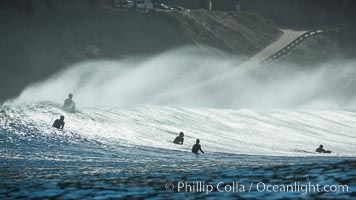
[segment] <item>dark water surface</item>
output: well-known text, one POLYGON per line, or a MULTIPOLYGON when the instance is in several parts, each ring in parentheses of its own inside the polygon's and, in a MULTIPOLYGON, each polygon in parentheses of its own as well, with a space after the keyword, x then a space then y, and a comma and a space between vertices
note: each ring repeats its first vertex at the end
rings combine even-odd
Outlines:
MULTIPOLYGON (((113 149, 100 149, 96 146, 92 147, 81 144, 82 150, 80 154, 65 146, 56 153, 64 156, 36 158, 29 156, 9 153, 1 158, 0 169, 0 199, 36 199, 40 198, 63 199, 99 199, 140 198, 170 199, 195 198, 234 198, 281 199, 285 198, 318 199, 330 198, 335 199, 351 199, 356 197, 356 158, 322 156, 318 157, 290 157, 223 154, 212 153, 201 155, 195 155, 188 152, 168 151, 162 149, 142 148, 124 147, 113 149), (305 188, 297 191, 280 192, 266 192, 263 185, 309 185, 307 184, 332 185, 348 185, 347 190, 334 193, 322 191, 309 191, 305 188), (94 153, 88 153, 91 147, 94 153)), ((43 151, 50 150, 43 147, 43 151)))

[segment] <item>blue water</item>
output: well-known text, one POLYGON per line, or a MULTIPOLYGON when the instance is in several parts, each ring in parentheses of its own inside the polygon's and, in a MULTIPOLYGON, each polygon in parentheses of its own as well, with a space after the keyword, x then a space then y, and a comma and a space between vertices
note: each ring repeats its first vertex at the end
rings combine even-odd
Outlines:
MULTIPOLYGON (((354 135, 345 128, 342 136, 334 136, 330 130, 323 141, 337 152, 330 155, 322 155, 313 153, 315 146, 303 150, 297 148, 308 146, 308 141, 303 145, 290 148, 287 141, 288 135, 280 140, 267 144, 263 134, 250 137, 259 141, 255 143, 247 135, 236 136, 234 128, 244 127, 244 123, 254 123, 257 128, 269 124, 274 131, 277 125, 281 130, 286 123, 273 124, 271 119, 265 112, 221 110, 150 106, 127 108, 89 108, 72 115, 61 112, 56 103, 42 103, 17 107, 3 106, 1 110, 0 141, 1 146, 0 157, 0 199, 111 199, 126 198, 183 199, 208 198, 215 199, 229 198, 278 199, 288 198, 311 199, 351 199, 356 197, 356 159, 353 153, 354 135), (328 192, 323 191, 273 192, 261 191, 261 185, 257 191, 256 184, 261 183, 273 185, 310 184, 329 185, 348 185, 348 191, 328 192), (221 181, 220 188, 238 182, 241 191, 219 191, 215 188, 209 192, 179 188, 179 184, 196 184, 216 186, 221 181), (170 143, 178 133, 171 128, 181 123, 186 125, 184 129, 186 134, 185 145, 177 146, 170 143), (50 127, 52 120, 61 114, 65 114, 67 123, 63 132, 50 127), (206 154, 195 155, 189 151, 197 136, 201 139, 202 147, 206 154), (198 120, 209 120, 203 116, 213 114, 220 116, 211 119, 209 130, 197 125, 198 120), (213 134, 216 129, 226 129, 221 135, 213 134), (240 122, 238 126, 232 123, 234 115, 240 122), (246 148, 250 145, 260 145, 262 148, 246 148), (115 123, 122 128, 115 133, 115 123), (210 134, 215 142, 209 141, 210 134), (343 145, 346 153, 342 154, 343 145), (288 153, 282 153, 284 148, 288 153), (189 134, 195 134, 192 138, 189 134), (153 115, 158 117, 153 119, 153 115), (341 141, 336 140, 341 137, 341 141)), ((290 125, 312 114, 299 111, 268 111, 272 114, 284 114, 290 125)), ((329 123, 342 124, 346 119, 349 123, 354 117, 354 113, 337 111, 333 112, 328 111, 329 115, 339 115, 339 121, 329 123)), ((298 134, 302 139, 308 136, 318 141, 322 139, 310 135, 307 130, 315 131, 318 124, 302 130, 298 134)), ((314 120, 319 121, 327 118, 325 110, 322 118, 314 112, 314 120)), ((292 134, 285 126, 286 134, 292 134)), ((339 128, 335 125, 335 131, 339 128)))

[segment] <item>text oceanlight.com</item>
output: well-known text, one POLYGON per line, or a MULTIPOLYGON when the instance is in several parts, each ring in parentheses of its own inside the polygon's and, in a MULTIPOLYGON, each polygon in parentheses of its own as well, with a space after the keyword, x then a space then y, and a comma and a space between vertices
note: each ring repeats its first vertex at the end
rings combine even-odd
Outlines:
POLYGON ((215 192, 237 192, 235 193, 244 192, 259 192, 278 193, 289 192, 306 194, 309 193, 317 193, 321 192, 332 193, 345 193, 349 192, 349 185, 319 184, 314 184, 310 182, 303 183, 297 182, 290 184, 275 184, 260 182, 252 182, 248 184, 244 184, 237 182, 228 183, 224 182, 220 182, 215 184, 210 184, 203 182, 198 181, 196 182, 178 182, 174 184, 173 182, 166 183, 165 187, 167 191, 188 192, 208 193, 215 192))

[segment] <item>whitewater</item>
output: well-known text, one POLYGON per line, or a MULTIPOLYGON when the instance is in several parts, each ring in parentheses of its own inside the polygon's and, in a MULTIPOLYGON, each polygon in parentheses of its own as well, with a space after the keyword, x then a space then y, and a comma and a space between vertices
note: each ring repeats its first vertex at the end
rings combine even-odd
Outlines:
POLYGON ((14 108, 3 107, 2 113, 7 121, 2 123, 3 128, 9 127, 13 130, 12 134, 25 135, 27 130, 12 128, 11 124, 34 127, 39 135, 50 137, 58 132, 63 134, 72 133, 88 139, 101 140, 121 146, 140 146, 189 152, 198 137, 201 141, 206 152, 260 155, 291 156, 311 156, 320 155, 313 151, 321 144, 333 151, 333 155, 342 156, 355 156, 355 151, 356 138, 354 133, 356 129, 356 113, 351 111, 307 110, 271 110, 257 111, 245 109, 232 110, 224 109, 194 108, 185 107, 144 105, 135 107, 114 108, 108 107, 99 107, 87 108, 75 114, 68 114, 61 110, 61 105, 50 102, 41 102, 43 103, 29 104, 14 108), (66 125, 63 131, 54 130, 50 125, 61 115, 65 116, 66 125), (181 131, 185 133, 185 145, 175 145, 171 142, 181 131))
MULTIPOLYGON (((234 56, 200 49, 184 48, 163 53, 159 55, 117 60, 98 60, 75 64, 46 79, 30 85, 17 97, 6 102, 1 106, 0 141, 2 147, 0 152, 1 168, 0 198, 24 198, 28 199, 45 198, 72 199, 93 198, 100 194, 101 198, 205 198, 206 193, 169 193, 164 184, 179 181, 205 181, 211 183, 222 181, 232 182, 237 180, 245 182, 270 180, 279 183, 298 181, 309 181, 325 184, 349 184, 351 192, 339 193, 332 198, 348 198, 354 195, 355 176, 356 122, 355 97, 352 93, 355 83, 353 61, 338 64, 336 70, 334 62, 310 69, 284 64, 239 71, 235 63, 244 63, 241 59, 234 56), (77 113, 67 113, 61 110, 63 101, 69 93, 73 93, 77 108, 77 113), (53 120, 65 115, 65 126, 63 130, 52 128, 53 120), (191 147, 199 138, 205 154, 191 154, 191 147), (180 131, 185 133, 184 145, 174 145, 173 141, 180 131), (314 151, 321 144, 332 154, 319 154, 314 151), (225 75, 233 72, 237 74, 221 81, 220 75, 225 75)), ((226 198, 251 197, 263 198, 268 194, 255 191, 249 193, 226 193, 226 198)), ((270 196, 274 200, 280 197, 299 198, 300 192, 270 196)), ((213 193, 207 197, 221 198, 220 193, 213 193)), ((330 197, 329 194, 317 193, 318 197, 330 197)))
POLYGON ((355 99, 351 92, 353 88, 355 71, 352 62, 338 65, 337 74, 333 63, 307 69, 286 64, 255 68, 249 71, 235 67, 236 63, 243 63, 240 58, 221 52, 218 56, 214 50, 207 48, 203 52, 199 49, 188 47, 180 49, 176 49, 157 55, 133 59, 128 58, 121 60, 83 62, 69 67, 47 79, 29 86, 16 98, 5 104, 12 116, 18 117, 23 125, 32 124, 39 129, 39 133, 51 135, 51 123, 61 115, 65 115, 67 124, 65 130, 86 137, 100 137, 130 146, 146 146, 174 150, 188 151, 198 137, 202 140, 205 148, 211 152, 222 152, 239 154, 301 156, 315 155, 314 150, 321 144, 333 151, 336 156, 354 156, 356 119, 353 107, 355 99), (61 111, 60 105, 69 93, 74 93, 79 112, 72 114, 61 111), (186 132, 186 145, 179 147, 170 143, 180 131, 186 132), (214 81, 209 84, 209 80, 224 77, 233 72, 237 75, 218 82, 214 81))

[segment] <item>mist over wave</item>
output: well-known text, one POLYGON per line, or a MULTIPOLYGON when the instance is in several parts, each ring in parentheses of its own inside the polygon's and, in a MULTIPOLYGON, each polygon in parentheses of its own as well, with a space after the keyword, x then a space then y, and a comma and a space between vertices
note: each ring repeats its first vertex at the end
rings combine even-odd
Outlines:
POLYGON ((222 108, 320 108, 324 109, 351 108, 356 104, 354 89, 356 85, 356 74, 355 61, 345 61, 326 64, 316 67, 302 66, 295 66, 288 64, 283 64, 260 67, 252 70, 241 69, 237 67, 243 60, 229 54, 225 54, 212 49, 203 51, 196 48, 181 48, 155 55, 137 58, 130 58, 119 60, 100 60, 80 63, 71 66, 44 81, 29 86, 12 102, 16 104, 43 101, 48 101, 62 102, 68 93, 74 93, 74 99, 79 107, 106 106, 122 106, 138 104, 177 105, 222 108), (217 78, 234 72, 230 78, 208 82, 217 78))
POLYGON ((197 137, 204 142, 204 148, 210 152, 259 155, 298 156, 319 155, 314 153, 316 147, 321 144, 331 149, 336 156, 354 156, 355 139, 354 135, 356 124, 355 112, 338 109, 352 108, 354 102, 355 70, 353 66, 354 62, 334 63, 311 68, 285 64, 265 66, 254 68, 244 68, 237 66, 243 60, 225 53, 218 56, 214 50, 207 51, 191 48, 182 48, 157 55, 132 59, 91 61, 71 66, 44 81, 31 85, 25 89, 19 97, 9 104, 2 106, 3 116, 8 120, 3 126, 3 132, 21 138, 16 144, 22 145, 25 140, 44 135, 37 141, 47 143, 58 135, 50 126, 57 117, 63 114, 66 119, 65 136, 58 136, 58 141, 67 141, 67 137, 94 143, 99 142, 98 147, 105 143, 122 146, 124 151, 129 147, 142 147, 175 150, 189 152, 197 137), (74 93, 74 98, 79 108, 77 113, 67 113, 61 110, 61 104, 68 93, 74 93), (178 147, 171 142, 181 130, 186 133, 185 145, 178 147), (220 109, 228 107, 233 109, 220 109))

